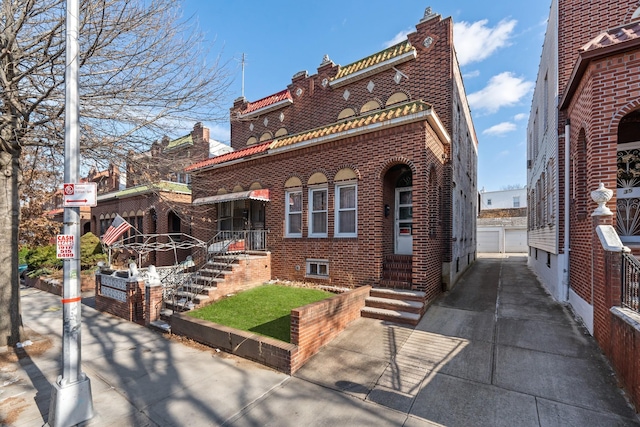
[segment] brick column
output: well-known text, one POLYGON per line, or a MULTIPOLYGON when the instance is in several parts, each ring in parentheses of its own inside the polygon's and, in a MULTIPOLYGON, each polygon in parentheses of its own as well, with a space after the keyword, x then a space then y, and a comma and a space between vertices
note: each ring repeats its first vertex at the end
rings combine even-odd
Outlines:
POLYGON ((145 315, 145 325, 148 326, 152 322, 157 321, 160 317, 160 311, 162 307, 163 295, 163 288, 160 282, 151 280, 146 283, 145 290, 145 305, 144 309, 145 315))

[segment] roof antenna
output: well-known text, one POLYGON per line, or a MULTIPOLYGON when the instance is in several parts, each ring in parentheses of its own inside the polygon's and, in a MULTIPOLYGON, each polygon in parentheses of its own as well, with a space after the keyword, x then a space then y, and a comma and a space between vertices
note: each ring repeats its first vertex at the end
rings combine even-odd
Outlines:
POLYGON ((242 56, 241 64, 242 70, 242 82, 241 91, 241 95, 244 99, 244 80, 245 62, 245 53, 243 53, 242 56))

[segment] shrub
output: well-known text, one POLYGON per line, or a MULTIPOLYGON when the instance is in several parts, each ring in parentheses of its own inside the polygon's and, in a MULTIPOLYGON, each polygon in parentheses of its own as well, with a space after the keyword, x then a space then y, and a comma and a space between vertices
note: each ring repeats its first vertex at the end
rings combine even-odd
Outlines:
MULTIPOLYGON (((38 276, 50 273, 51 271, 61 269, 63 264, 62 259, 57 259, 56 244, 30 248, 26 247, 21 248, 19 253, 20 263, 27 263, 30 271, 29 276, 37 275, 38 276)), ((80 246, 80 256, 81 270, 89 270, 96 267, 98 261, 107 261, 107 256, 103 253, 99 238, 89 232, 81 237, 80 246)))
POLYGON ((81 237, 81 269, 84 270, 95 268, 98 262, 100 261, 107 262, 107 256, 103 252, 99 238, 89 231, 81 237))
POLYGON ((29 270, 52 269, 58 269, 62 267, 62 260, 56 258, 56 245, 46 245, 44 246, 39 246, 28 250, 25 255, 25 261, 29 266, 29 270))

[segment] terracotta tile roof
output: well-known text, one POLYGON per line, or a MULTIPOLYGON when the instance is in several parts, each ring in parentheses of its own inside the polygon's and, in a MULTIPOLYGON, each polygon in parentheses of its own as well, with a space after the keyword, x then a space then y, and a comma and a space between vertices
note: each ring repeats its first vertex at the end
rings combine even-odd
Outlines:
POLYGON ((191 171, 205 167, 253 155, 267 151, 271 142, 266 142, 250 146, 246 148, 211 158, 191 165, 184 169, 186 171, 191 171))
POLYGON ((323 127, 297 134, 276 139, 271 144, 270 149, 283 147, 325 136, 351 130, 397 118, 404 117, 430 109, 431 105, 421 101, 414 101, 408 103, 397 105, 384 110, 378 110, 366 115, 353 118, 323 127))
POLYGON ((348 65, 341 67, 336 75, 332 80, 336 80, 373 66, 415 50, 415 49, 407 40, 400 43, 348 65))
POLYGON ((247 114, 258 110, 272 105, 282 101, 287 100, 293 101, 291 94, 288 89, 282 91, 272 95, 266 97, 254 102, 249 103, 246 108, 246 109, 240 112, 241 115, 247 114))
POLYGON ((636 21, 619 27, 608 30, 600 34, 583 46, 580 50, 584 52, 590 51, 617 44, 640 37, 640 21, 636 21))

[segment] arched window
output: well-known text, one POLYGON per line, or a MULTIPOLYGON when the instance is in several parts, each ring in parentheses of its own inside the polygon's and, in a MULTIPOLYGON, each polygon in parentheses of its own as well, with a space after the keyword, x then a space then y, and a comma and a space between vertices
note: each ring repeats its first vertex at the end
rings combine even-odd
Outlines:
POLYGON ((262 142, 267 141, 273 139, 273 134, 272 136, 271 132, 264 132, 260 137, 259 141, 262 142))
POLYGON ((257 138, 252 136, 248 139, 246 144, 249 145, 250 145, 254 144, 258 142, 257 138))
POLYGON ((356 114, 355 110, 351 108, 345 108, 340 112, 338 116, 338 120, 346 119, 352 117, 354 117, 356 114))
POLYGON ((287 129, 283 127, 277 130, 274 136, 277 138, 278 137, 285 136, 288 134, 287 129))
POLYGON ((362 114, 367 112, 376 110, 381 108, 379 103, 375 100, 371 100, 363 105, 360 110, 361 115, 362 114))
POLYGON ((397 92, 392 95, 388 98, 386 103, 385 106, 386 107, 403 102, 407 101, 408 97, 405 93, 401 92, 397 92))

